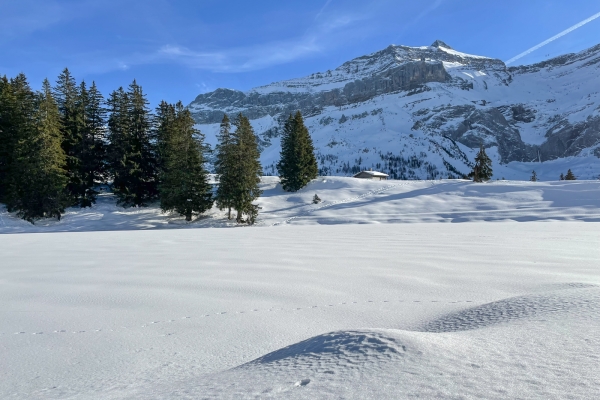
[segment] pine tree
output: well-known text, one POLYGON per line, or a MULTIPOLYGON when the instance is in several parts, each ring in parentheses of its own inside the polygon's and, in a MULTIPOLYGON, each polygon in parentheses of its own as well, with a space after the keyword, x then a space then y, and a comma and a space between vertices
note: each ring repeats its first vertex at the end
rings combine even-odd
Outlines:
POLYGON ((231 134, 231 128, 230 121, 226 113, 222 120, 219 133, 217 136, 218 142, 216 146, 216 154, 214 166, 218 185, 215 198, 217 207, 221 210, 228 209, 228 219, 232 218, 231 213, 233 202, 233 188, 235 184, 234 174, 235 170, 235 161, 233 157, 233 138, 231 134))
MULTIPOLYGON (((10 175, 7 199, 7 206, 10 211, 17 211, 17 215, 32 223, 37 219, 42 218, 55 217, 59 219, 65 208, 69 203, 64 190, 68 180, 65 168, 66 162, 66 157, 61 146, 61 117, 56 103, 52 95, 50 83, 46 79, 43 84, 42 92, 35 95, 34 107, 30 122, 20 126, 18 140, 15 146, 12 162, 14 166, 10 175)), ((23 76, 17 84, 20 91, 28 91, 28 86, 23 76)), ((31 111, 29 96, 25 96, 23 105, 26 113, 31 111)))
MULTIPOLYGON (((8 188, 9 174, 10 176, 14 148, 18 136, 19 128, 23 121, 19 122, 19 118, 28 107, 20 107, 13 85, 13 80, 9 81, 6 76, 0 77, 0 202, 6 202, 5 198, 8 188)), ((32 99, 31 104, 34 104, 32 99)))
POLYGON ((492 166, 492 162, 485 152, 485 148, 481 144, 480 150, 475 159, 475 165, 472 171, 468 176, 473 179, 474 182, 480 182, 487 181, 491 178, 493 174, 491 166, 492 166))
POLYGON ((562 173, 561 172, 559 179, 559 180, 563 181, 561 180, 565 180, 564 174, 562 173))
POLYGON ((87 195, 91 202, 94 202, 97 194, 94 190, 95 184, 106 180, 106 145, 105 141, 106 131, 106 110, 104 107, 104 98, 97 88, 95 82, 93 82, 87 94, 86 105, 84 110, 85 118, 85 128, 83 137, 85 144, 85 151, 82 160, 82 173, 87 195))
POLYGON ((232 158, 235 163, 233 175, 232 177, 234 184, 232 188, 232 205, 237 211, 236 221, 240 223, 244 222, 243 217, 246 214, 246 223, 250 224, 254 223, 258 214, 258 206, 251 203, 262 193, 259 187, 262 171, 262 167, 259 160, 260 154, 258 147, 258 140, 247 117, 240 114, 236 117, 233 123, 236 129, 232 136, 232 158))
POLYGON ((532 174, 530 178, 530 181, 535 182, 538 180, 537 175, 535 169, 534 171, 533 169, 532 174))
POLYGON ((127 92, 120 88, 112 93, 108 101, 110 114, 108 121, 109 135, 110 141, 108 159, 113 180, 113 190, 118 197, 118 204, 126 207, 133 206, 144 206, 155 198, 157 194, 157 158, 156 149, 152 139, 151 124, 151 117, 146 98, 140 86, 134 81, 127 92))
POLYGON ((564 180, 575 180, 577 179, 570 169, 568 169, 567 173, 564 177, 564 180))
POLYGON ((33 136, 34 124, 34 116, 37 98, 35 94, 31 89, 24 74, 19 74, 18 76, 9 80, 4 77, 1 81, 0 92, 0 138, 1 142, 0 151, 0 201, 6 203, 9 208, 11 203, 17 201, 18 178, 16 178, 18 171, 15 161, 17 146, 24 143, 33 136))
POLYGON ((161 208, 164 212, 175 211, 186 217, 186 221, 191 221, 193 214, 201 214, 213 206, 211 187, 208 181, 208 172, 204 167, 204 160, 202 151, 204 136, 194 126, 195 122, 192 117, 190 112, 180 101, 174 106, 162 102, 157 111, 159 118, 158 134, 162 168, 160 174, 159 192, 161 208))
POLYGON ((313 143, 307 128, 305 127, 301 113, 298 111, 294 116, 290 115, 284 126, 281 142, 282 149, 280 155, 280 160, 277 165, 278 170, 284 190, 294 192, 299 190, 308 184, 311 180, 316 178, 318 174, 318 167, 314 152, 314 148, 313 143))
POLYGON ((83 206, 86 202, 81 200, 85 194, 80 164, 82 159, 81 148, 82 135, 84 120, 84 110, 78 103, 80 100, 80 94, 75 79, 66 67, 58 78, 53 93, 55 99, 61 116, 61 132, 62 142, 61 144, 66 156, 66 165, 67 175, 69 180, 66 187, 67 195, 71 204, 79 204, 83 206))

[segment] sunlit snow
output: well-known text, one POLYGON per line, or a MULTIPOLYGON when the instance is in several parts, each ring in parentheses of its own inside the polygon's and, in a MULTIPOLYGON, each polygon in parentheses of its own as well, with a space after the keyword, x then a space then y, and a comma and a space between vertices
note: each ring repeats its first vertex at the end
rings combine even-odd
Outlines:
POLYGON ((600 181, 546 182, 496 181, 484 184, 461 181, 375 181, 323 176, 296 193, 284 193, 275 177, 265 177, 258 227, 234 227, 218 209, 189 224, 176 215, 161 214, 157 207, 130 209, 117 208, 111 195, 105 193, 91 210, 70 209, 60 222, 41 221, 33 226, 4 211, 0 215, 0 332, 0 398, 31 399, 229 399, 260 398, 293 399, 350 398, 362 399, 431 398, 560 398, 591 399, 600 397, 599 371, 600 337, 600 181), (324 201, 318 204, 310 203, 315 193, 324 201))

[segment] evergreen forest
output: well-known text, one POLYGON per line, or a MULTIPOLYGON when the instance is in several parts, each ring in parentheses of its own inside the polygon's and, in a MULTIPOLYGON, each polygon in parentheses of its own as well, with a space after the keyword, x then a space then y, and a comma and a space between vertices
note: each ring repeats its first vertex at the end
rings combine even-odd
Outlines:
POLYGON ((0 201, 11 212, 32 223, 41 218, 61 218, 67 207, 91 207, 96 201, 101 185, 110 185, 119 205, 125 207, 142 207, 159 201, 162 211, 178 213, 188 221, 211 208, 215 199, 219 207, 237 210, 236 222, 253 224, 259 209, 253 202, 260 194, 258 186, 262 170, 259 160, 258 140, 247 118, 240 113, 230 125, 227 115, 222 130, 227 139, 217 149, 222 159, 217 168, 221 181, 215 197, 205 165, 211 152, 190 113, 181 102, 170 104, 163 100, 153 112, 141 86, 134 80, 127 88, 120 87, 104 98, 93 81, 90 86, 84 81, 78 82, 66 67, 53 85, 46 79, 39 91, 33 91, 24 73, 12 78, 0 77, 0 201))

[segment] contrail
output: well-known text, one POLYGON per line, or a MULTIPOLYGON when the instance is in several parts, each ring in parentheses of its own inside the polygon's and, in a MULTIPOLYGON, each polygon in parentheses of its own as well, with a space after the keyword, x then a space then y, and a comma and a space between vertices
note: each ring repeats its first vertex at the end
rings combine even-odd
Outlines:
POLYGON ((596 19, 600 17, 600 12, 580 22, 565 30, 545 41, 506 61, 507 65, 533 52, 555 40, 579 28, 596 19))

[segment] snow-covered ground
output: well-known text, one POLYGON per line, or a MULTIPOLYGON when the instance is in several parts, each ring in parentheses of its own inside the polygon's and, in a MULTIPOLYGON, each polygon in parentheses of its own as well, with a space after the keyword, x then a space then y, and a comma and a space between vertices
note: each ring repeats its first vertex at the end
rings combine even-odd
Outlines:
MULTIPOLYGON (((298 192, 291 193, 283 191, 278 177, 263 177, 261 187, 264 193, 257 202, 261 208, 257 226, 320 224, 434 222, 511 221, 600 221, 600 181, 557 181, 549 182, 493 181, 483 184, 462 180, 412 181, 374 181, 343 177, 320 177, 298 192), (316 193, 323 201, 318 204, 311 204, 316 193)), ((116 206, 116 200, 111 193, 100 194, 97 204, 87 209, 70 208, 61 220, 44 220, 32 225, 7 212, 4 207, 0 208, 0 233, 64 232, 105 231, 152 229, 186 229, 216 227, 236 227, 235 222, 226 220, 226 212, 214 208, 201 217, 187 224, 181 216, 161 212, 157 203, 149 207, 124 209, 116 206)))
POLYGON ((298 193, 284 194, 274 178, 265 178, 260 226, 235 229, 190 229, 228 225, 220 211, 187 225, 179 217, 163 215, 155 208, 126 210, 116 208, 108 194, 90 211, 70 210, 62 221, 31 226, 3 212, 0 227, 3 234, 0 239, 0 398, 30 399, 299 398, 562 398, 591 399, 600 397, 600 225, 583 221, 600 221, 600 181, 530 183, 503 181, 481 184, 459 181, 374 182, 329 176, 316 181, 298 193), (316 192, 324 201, 317 205, 308 204, 316 192))

